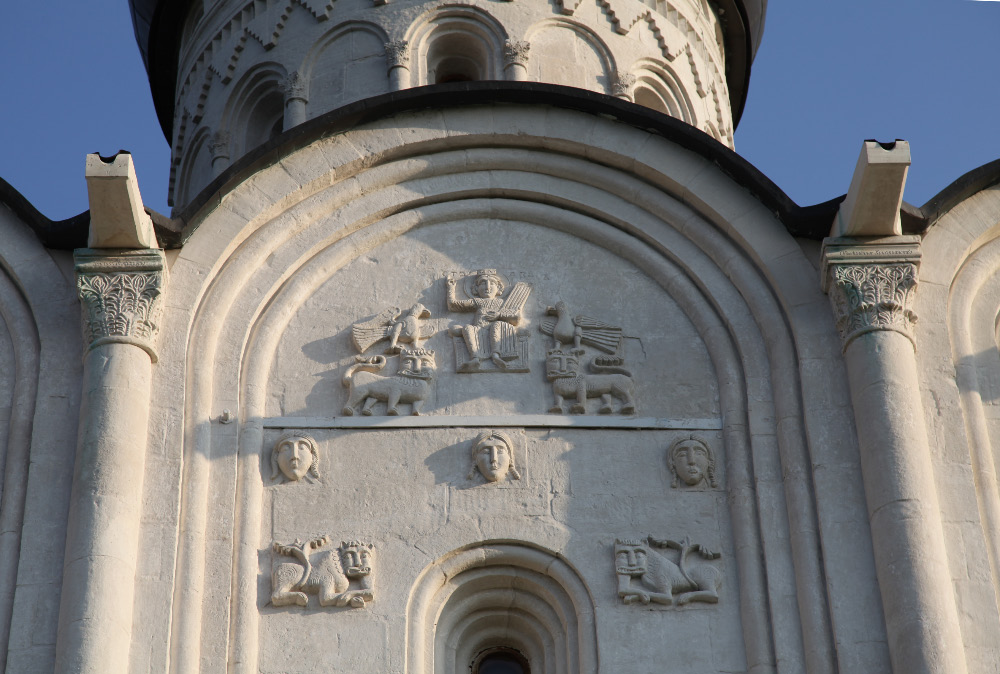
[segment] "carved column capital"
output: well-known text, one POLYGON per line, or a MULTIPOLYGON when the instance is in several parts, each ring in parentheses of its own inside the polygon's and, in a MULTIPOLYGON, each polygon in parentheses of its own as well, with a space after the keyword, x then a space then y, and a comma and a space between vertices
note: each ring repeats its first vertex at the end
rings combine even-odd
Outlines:
POLYGON ((530 49, 530 43, 525 41, 506 40, 503 47, 504 66, 507 67, 514 65, 527 66, 530 49))
POLYGON ((213 160, 219 158, 229 158, 230 150, 230 134, 224 131, 220 131, 211 135, 208 141, 208 145, 211 156, 213 160))
POLYGON ((917 318, 911 307, 918 280, 918 269, 920 258, 919 237, 905 236, 870 241, 842 238, 825 240, 823 246, 823 290, 829 294, 834 310, 836 322, 845 349, 857 336, 874 331, 896 331, 915 343, 912 328, 917 318))
POLYGON ((396 67, 409 68, 409 41, 401 40, 384 43, 387 66, 387 69, 391 70, 396 67))
POLYGON ((286 103, 291 100, 297 99, 308 102, 308 82, 297 72, 293 72, 284 79, 282 86, 286 103))
POLYGON ((636 76, 631 73, 623 71, 616 71, 612 74, 611 81, 612 95, 630 101, 632 100, 632 89, 636 82, 636 76))
POLYGON ((162 251, 157 249, 122 250, 80 249, 74 253, 78 292, 81 299, 84 337, 89 349, 108 343, 130 344, 146 350, 153 362, 158 361, 154 346, 162 304, 161 300, 165 285, 164 256, 162 251))

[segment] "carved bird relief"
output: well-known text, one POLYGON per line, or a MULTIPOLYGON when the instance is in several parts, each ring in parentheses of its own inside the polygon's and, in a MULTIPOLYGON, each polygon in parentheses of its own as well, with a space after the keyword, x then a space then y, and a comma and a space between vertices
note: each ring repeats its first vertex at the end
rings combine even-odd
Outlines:
POLYGON ((355 324, 352 328, 352 336, 355 347, 362 353, 379 341, 389 338, 389 343, 385 353, 396 354, 400 352, 403 344, 412 344, 416 349, 418 340, 426 339, 433 334, 433 327, 422 324, 423 319, 431 317, 431 312, 420 303, 416 303, 409 309, 404 311, 397 307, 388 308, 369 321, 355 324))
POLYGON ((604 322, 584 315, 572 317, 565 302, 559 301, 555 306, 546 308, 546 315, 556 317, 543 319, 540 324, 540 331, 554 338, 554 348, 558 349, 563 345, 572 344, 574 349, 581 349, 581 344, 591 346, 610 355, 595 358, 594 363, 600 365, 621 365, 624 361, 622 328, 604 322))

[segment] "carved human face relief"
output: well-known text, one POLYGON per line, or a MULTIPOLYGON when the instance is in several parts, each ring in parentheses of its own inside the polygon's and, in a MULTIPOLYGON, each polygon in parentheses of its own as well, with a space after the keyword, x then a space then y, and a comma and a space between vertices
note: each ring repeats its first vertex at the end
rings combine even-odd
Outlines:
POLYGON ((705 484, 715 487, 714 470, 714 460, 711 450, 703 440, 691 438, 675 443, 670 451, 670 466, 675 476, 673 482, 676 487, 681 483, 688 487, 694 487, 705 484))
POLYGON ((433 352, 420 349, 412 351, 404 350, 401 354, 398 375, 414 378, 427 379, 432 378, 435 372, 436 366, 433 352))
POLYGON ((492 299, 498 296, 502 291, 502 286, 498 279, 491 275, 483 275, 478 278, 476 282, 476 292, 478 296, 484 299, 492 299))
POLYGON ((366 545, 356 542, 342 543, 340 551, 342 564, 345 574, 348 578, 357 578, 369 575, 371 572, 371 559, 375 548, 371 545, 366 545))
POLYGON ((647 569, 648 550, 645 545, 635 541, 627 541, 617 540, 615 546, 616 573, 636 577, 644 575, 647 569))
POLYGON ((303 436, 296 436, 282 438, 274 448, 274 459, 276 466, 289 481, 298 481, 307 475, 314 466, 316 458, 314 452, 315 446, 312 440, 303 436))
POLYGON ((510 467, 510 449, 500 438, 492 437, 479 443, 476 455, 476 464, 483 476, 490 482, 496 482, 504 479, 510 467))

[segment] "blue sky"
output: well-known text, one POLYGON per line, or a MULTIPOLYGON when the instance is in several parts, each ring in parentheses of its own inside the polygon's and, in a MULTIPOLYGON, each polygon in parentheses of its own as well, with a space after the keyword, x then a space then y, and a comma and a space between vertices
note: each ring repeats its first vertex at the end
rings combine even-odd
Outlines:
MULTIPOLYGON (((845 193, 864 138, 909 140, 913 161, 904 198, 918 207, 965 172, 1000 156, 1000 80, 996 65, 1000 56, 1000 2, 967 0, 849 0, 841 3, 810 0, 770 0, 763 44, 753 68, 748 102, 736 136, 736 149, 798 203, 807 206, 845 193)), ((0 174, 47 216, 60 220, 87 209, 83 159, 88 152, 111 154, 121 148, 132 151, 146 205, 165 213, 169 148, 159 129, 131 25, 126 0, 51 0, 44 2, 7 2, 0 12, 0 144, 0 174)))

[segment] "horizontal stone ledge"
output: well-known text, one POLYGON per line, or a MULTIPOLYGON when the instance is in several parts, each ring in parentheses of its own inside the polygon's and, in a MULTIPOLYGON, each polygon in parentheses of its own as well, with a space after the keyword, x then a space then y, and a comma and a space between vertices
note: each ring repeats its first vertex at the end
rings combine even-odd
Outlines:
POLYGON ((268 428, 290 429, 417 428, 485 427, 548 428, 580 428, 618 430, 722 430, 721 419, 637 417, 621 417, 597 415, 541 415, 482 416, 366 416, 316 417, 269 417, 263 419, 263 427, 268 428))

